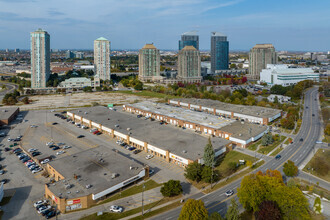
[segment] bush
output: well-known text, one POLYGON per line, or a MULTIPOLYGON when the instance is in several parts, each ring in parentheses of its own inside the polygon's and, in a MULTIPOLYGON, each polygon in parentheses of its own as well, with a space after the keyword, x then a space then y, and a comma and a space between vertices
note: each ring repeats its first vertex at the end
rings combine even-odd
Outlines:
POLYGON ((170 197, 178 195, 182 193, 183 192, 182 187, 180 183, 180 181, 176 180, 169 180, 168 182, 164 183, 164 185, 165 186, 161 187, 160 191, 164 197, 170 197))
POLYGON ((298 167, 296 166, 295 165, 293 161, 289 160, 288 161, 288 162, 284 164, 283 168, 283 172, 284 172, 286 176, 291 177, 296 176, 298 172, 298 167))

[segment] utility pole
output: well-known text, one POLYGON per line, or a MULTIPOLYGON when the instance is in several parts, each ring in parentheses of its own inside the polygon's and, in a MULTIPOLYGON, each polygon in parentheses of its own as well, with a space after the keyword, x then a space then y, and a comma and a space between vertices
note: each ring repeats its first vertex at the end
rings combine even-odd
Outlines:
POLYGON ((142 217, 144 214, 144 192, 145 186, 143 183, 142 190, 142 217))

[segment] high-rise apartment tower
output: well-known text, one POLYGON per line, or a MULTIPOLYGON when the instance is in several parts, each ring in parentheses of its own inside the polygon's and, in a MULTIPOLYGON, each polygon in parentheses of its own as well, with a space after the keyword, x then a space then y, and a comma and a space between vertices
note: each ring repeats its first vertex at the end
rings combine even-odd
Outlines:
POLYGON ((250 50, 249 57, 249 78, 254 79, 259 79, 260 75, 260 72, 267 67, 267 64, 276 64, 277 62, 277 55, 274 46, 271 44, 257 44, 250 50))
POLYGON ((178 79, 181 81, 190 83, 197 82, 201 82, 202 77, 201 76, 201 60, 200 53, 197 49, 192 46, 186 46, 181 50, 179 51, 178 58, 178 79))
POLYGON ((95 78, 97 78, 103 80, 110 80, 111 76, 111 70, 110 55, 111 51, 110 46, 110 41, 103 37, 100 37, 94 41, 94 58, 95 74, 95 78))
POLYGON ((160 77, 160 53, 158 49, 152 44, 146 44, 143 48, 139 50, 139 78, 140 80, 145 82, 149 80, 149 81, 153 81, 160 77))
POLYGON ((217 70, 227 70, 229 65, 229 43, 227 40, 227 36, 221 33, 217 32, 212 32, 211 35, 211 73, 216 73, 217 70))
POLYGON ((182 34, 181 36, 181 40, 179 42, 179 50, 181 50, 186 46, 192 46, 198 50, 199 50, 199 36, 198 36, 196 31, 190 31, 192 32, 187 32, 182 34))
POLYGON ((46 87, 46 83, 50 75, 50 35, 45 31, 41 29, 39 29, 30 34, 31 40, 31 88, 44 88, 46 87))

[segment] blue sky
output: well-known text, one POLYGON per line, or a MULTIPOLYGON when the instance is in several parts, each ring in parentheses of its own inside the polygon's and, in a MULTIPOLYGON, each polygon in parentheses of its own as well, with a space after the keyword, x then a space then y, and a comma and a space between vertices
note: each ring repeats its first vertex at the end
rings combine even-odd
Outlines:
POLYGON ((164 49, 177 49, 180 36, 183 32, 197 30, 200 37, 200 49, 210 49, 210 31, 217 31, 227 35, 230 42, 230 50, 248 50, 257 43, 272 43, 277 50, 320 51, 330 51, 330 0, 195 0, 0 0, 0 48, 30 48, 30 38, 29 33, 40 27, 48 31, 51 36, 51 48, 66 49, 84 48, 90 50, 93 46, 93 40, 101 36, 108 38, 114 49, 139 49, 146 43, 154 43, 157 48, 164 49))

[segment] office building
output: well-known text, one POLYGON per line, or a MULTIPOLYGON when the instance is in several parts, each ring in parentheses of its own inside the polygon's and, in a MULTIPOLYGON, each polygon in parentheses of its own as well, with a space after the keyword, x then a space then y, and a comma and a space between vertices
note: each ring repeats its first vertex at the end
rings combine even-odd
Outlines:
POLYGON ((90 78, 82 77, 75 77, 67 79, 63 81, 59 84, 60 89, 61 88, 79 88, 90 87, 92 86, 92 82, 90 78))
POLYGON ((152 44, 146 44, 143 48, 139 50, 139 79, 144 82, 149 81, 154 81, 160 78, 160 53, 158 49, 152 44))
POLYGON ((259 79, 259 77, 261 70, 266 68, 267 64, 276 64, 277 62, 277 55, 274 46, 271 44, 257 44, 250 50, 249 57, 249 76, 247 76, 251 79, 259 79))
POLYGON ((185 82, 191 83, 196 82, 201 82, 202 79, 201 74, 201 60, 200 53, 197 49, 192 46, 186 46, 179 52, 178 57, 178 80, 185 82))
POLYGON ((20 51, 21 50, 17 48, 13 51, 16 53, 19 53, 20 51))
POLYGON ((212 32, 211 35, 211 73, 215 73, 219 70, 227 70, 229 65, 229 43, 227 40, 227 36, 223 35, 222 33, 216 32, 212 32))
POLYGON ((75 56, 73 52, 69 50, 67 50, 65 54, 66 59, 71 59, 75 57, 73 56, 75 56))
POLYGON ((277 85, 288 86, 293 85, 301 81, 306 80, 312 80, 316 82, 319 82, 319 73, 314 73, 314 71, 310 68, 294 68, 284 64, 268 64, 266 68, 261 71, 260 76, 260 81, 263 82, 267 83, 269 85, 277 85))
POLYGON ((36 31, 31 33, 31 88, 44 88, 46 87, 46 83, 50 75, 50 35, 45 31, 41 29, 39 29, 36 31))
POLYGON ((183 49, 186 46, 192 46, 198 50, 199 50, 199 36, 198 36, 196 31, 190 31, 192 32, 187 32, 182 34, 181 36, 181 40, 179 42, 179 51, 183 49))
POLYGON ((100 37, 94 41, 94 58, 95 74, 95 78, 98 78, 102 80, 110 80, 111 71, 110 56, 110 41, 103 37, 100 37))
POLYGON ((84 53, 82 52, 74 52, 74 57, 78 59, 84 59, 84 53))

